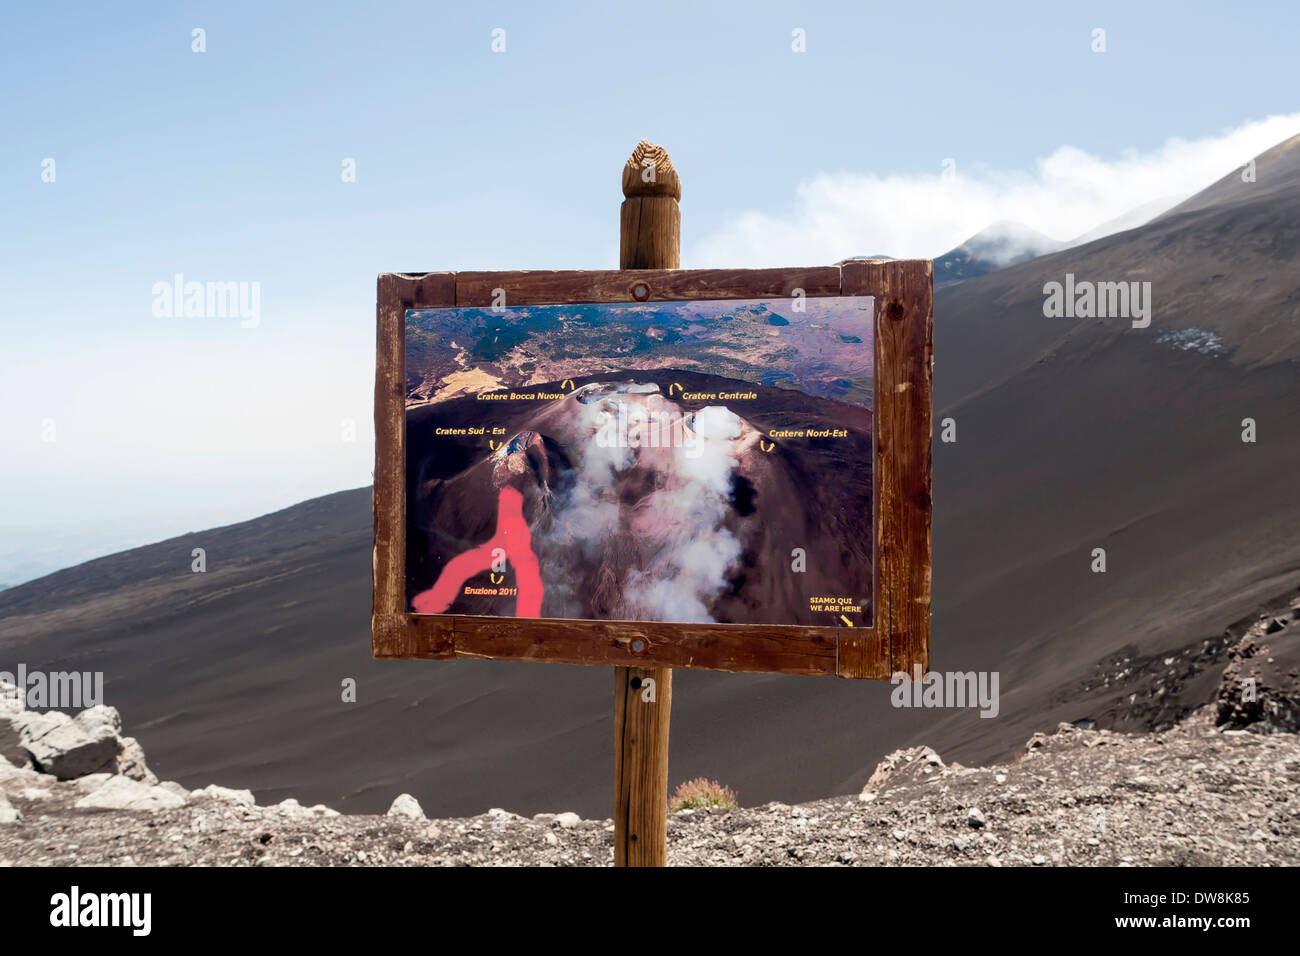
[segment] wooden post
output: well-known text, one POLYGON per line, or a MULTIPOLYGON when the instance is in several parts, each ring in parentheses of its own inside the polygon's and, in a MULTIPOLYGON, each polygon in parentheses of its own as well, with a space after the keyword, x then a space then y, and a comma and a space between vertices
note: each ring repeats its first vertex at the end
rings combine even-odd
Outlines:
POLYGON ((680 267, 680 180, 667 153, 663 148, 641 140, 623 168, 622 187, 625 199, 621 207, 620 240, 620 269, 676 269, 680 267))
POLYGON ((616 792, 614 813, 615 829, 615 866, 666 866, 666 840, 669 739, 672 687, 672 670, 668 668, 615 667, 615 748, 616 792), (643 697, 650 687, 646 680, 654 680, 654 702, 646 702, 643 697))
MULTIPOLYGON (((673 671, 669 668, 615 667, 615 866, 666 866, 666 841, 669 740, 673 671)), ((620 269, 680 268, 680 180, 665 150, 642 139, 623 168, 622 185, 625 198, 621 208, 620 241, 620 269)))

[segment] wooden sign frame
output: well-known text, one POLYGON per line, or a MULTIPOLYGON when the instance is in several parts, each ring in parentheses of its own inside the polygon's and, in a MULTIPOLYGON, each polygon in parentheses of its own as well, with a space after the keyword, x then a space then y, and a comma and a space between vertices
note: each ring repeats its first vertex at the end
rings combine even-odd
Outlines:
POLYGON ((888 680, 893 673, 929 669, 931 552, 932 264, 929 260, 849 260, 831 267, 730 270, 666 270, 385 273, 378 277, 375 413, 373 657, 392 659, 469 658, 578 664, 770 672, 888 680), (788 297, 801 288, 806 296, 875 296, 873 427, 875 432, 874 513, 875 538, 873 624, 869 627, 669 623, 411 614, 406 612, 405 401, 405 321, 407 309, 492 306, 494 289, 503 289, 509 305, 639 302, 788 297))

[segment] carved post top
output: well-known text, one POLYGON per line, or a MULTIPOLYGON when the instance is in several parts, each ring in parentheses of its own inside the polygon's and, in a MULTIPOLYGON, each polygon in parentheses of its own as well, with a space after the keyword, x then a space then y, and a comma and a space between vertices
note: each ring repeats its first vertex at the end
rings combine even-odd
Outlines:
POLYGON ((681 183, 672 161, 663 147, 651 143, 644 139, 639 142, 624 167, 622 177, 622 188, 625 197, 644 196, 669 196, 679 201, 681 197, 681 183))

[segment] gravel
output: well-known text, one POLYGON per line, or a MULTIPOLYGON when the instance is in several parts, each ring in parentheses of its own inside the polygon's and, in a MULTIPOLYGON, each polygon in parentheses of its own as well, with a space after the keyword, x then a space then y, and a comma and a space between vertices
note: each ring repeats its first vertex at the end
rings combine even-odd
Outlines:
MULTIPOLYGON (((882 762, 863 795, 843 796, 796 806, 775 803, 736 810, 697 810, 673 814, 668 821, 669 865, 857 866, 870 865, 1224 865, 1300 865, 1300 738, 1293 734, 1218 730, 1211 705, 1163 733, 1128 734, 1061 725, 1055 734, 1035 734, 1015 762, 983 769, 946 764, 926 748, 897 752, 882 762)), ((498 808, 472 818, 425 821, 405 816, 335 815, 325 807, 302 808, 294 800, 265 808, 230 799, 200 799, 151 811, 78 808, 86 787, 6 764, 0 766, 0 786, 20 820, 0 824, 0 865, 461 866, 611 866, 613 824, 562 812, 525 818, 498 808)))

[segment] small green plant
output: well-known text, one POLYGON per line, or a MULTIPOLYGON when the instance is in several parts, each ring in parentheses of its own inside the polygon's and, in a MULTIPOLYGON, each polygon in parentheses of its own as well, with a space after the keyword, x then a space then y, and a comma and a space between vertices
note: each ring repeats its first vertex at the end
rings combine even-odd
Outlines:
POLYGON ((684 809, 715 807, 730 809, 738 809, 738 799, 735 791, 718 783, 701 777, 681 783, 670 799, 670 812, 677 812, 684 809))

